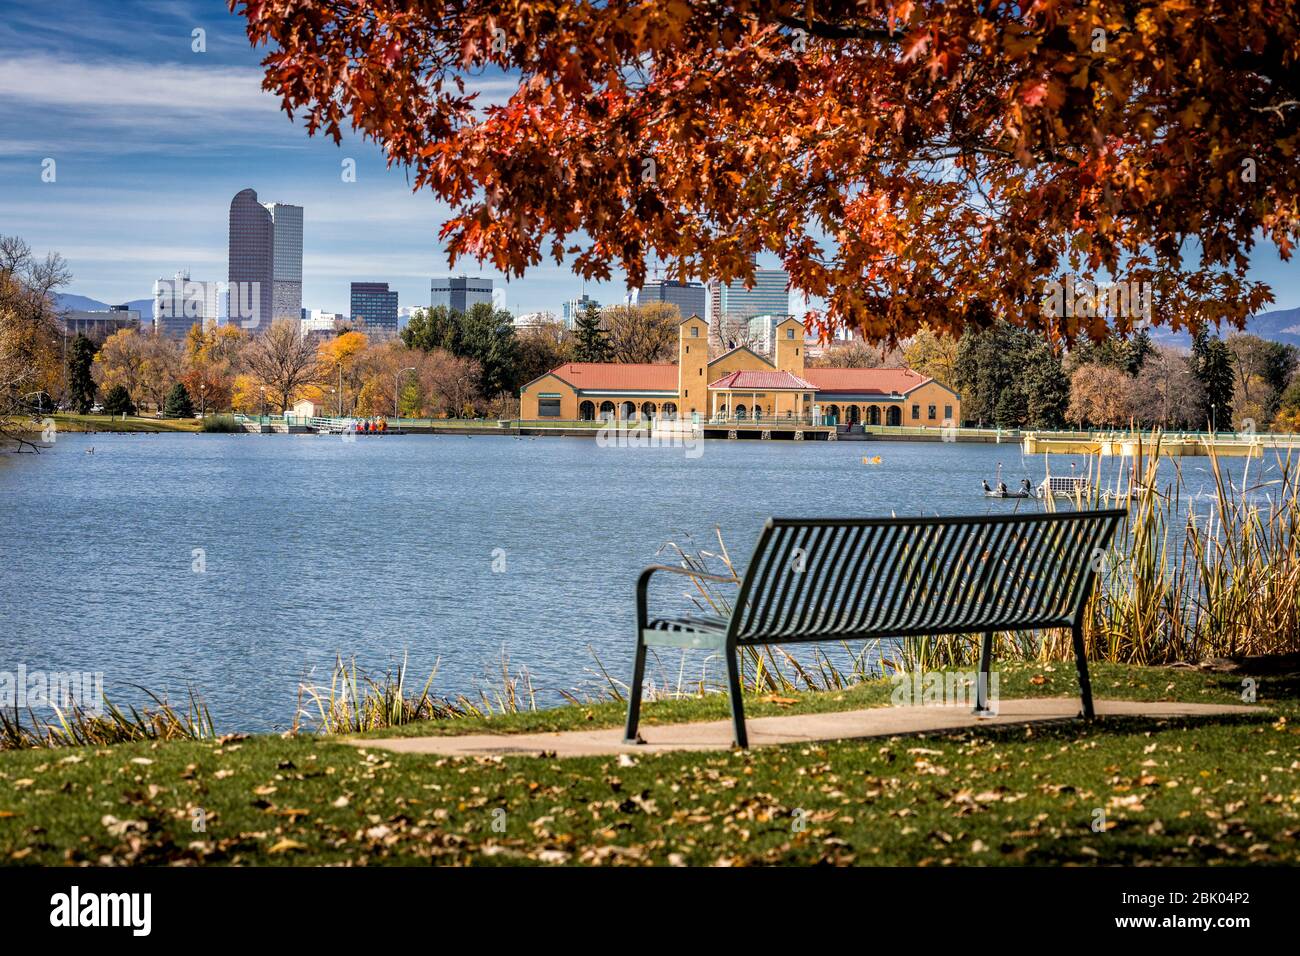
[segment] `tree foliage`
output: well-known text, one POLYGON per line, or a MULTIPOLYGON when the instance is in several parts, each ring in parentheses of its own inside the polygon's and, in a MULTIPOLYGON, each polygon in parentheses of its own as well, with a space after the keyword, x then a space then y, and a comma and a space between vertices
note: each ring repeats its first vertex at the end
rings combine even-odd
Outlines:
POLYGON ((267 46, 264 83, 307 128, 338 140, 352 126, 453 209, 441 232, 451 256, 484 259, 507 274, 570 256, 581 275, 606 280, 619 267, 639 286, 649 259, 673 262, 682 274, 727 280, 752 278, 754 253, 775 253, 789 272, 793 289, 826 301, 822 324, 856 326, 868 339, 906 339, 924 323, 957 335, 1004 319, 1069 343, 1081 335, 1104 338, 1112 327, 1104 315, 1048 315, 1041 305, 1045 283, 1066 274, 1153 283, 1156 323, 1240 322, 1272 298, 1268 288, 1246 276, 1250 253, 1261 236, 1288 258, 1299 230, 1300 22, 1295 4, 1263 0, 1034 2, 994 4, 964 0, 829 0, 707 0, 573 2, 569 0, 370 0, 329 4, 234 0, 253 43, 267 46), (471 87, 485 72, 510 78, 508 95, 484 104, 471 87))

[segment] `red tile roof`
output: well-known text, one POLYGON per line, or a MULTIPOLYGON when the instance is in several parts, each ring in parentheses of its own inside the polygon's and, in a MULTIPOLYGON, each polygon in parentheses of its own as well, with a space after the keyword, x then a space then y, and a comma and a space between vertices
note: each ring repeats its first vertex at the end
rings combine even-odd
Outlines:
POLYGON ((889 394, 893 393, 904 394, 931 379, 907 368, 807 368, 803 376, 813 384, 818 392, 827 393, 889 394))
POLYGON ((676 392, 678 388, 678 366, 673 364, 569 363, 552 369, 551 373, 579 390, 598 391, 667 391, 676 392))
POLYGON ((815 389, 814 385, 785 371, 737 370, 708 385, 709 389, 738 389, 764 391, 769 390, 801 390, 810 391, 815 389))

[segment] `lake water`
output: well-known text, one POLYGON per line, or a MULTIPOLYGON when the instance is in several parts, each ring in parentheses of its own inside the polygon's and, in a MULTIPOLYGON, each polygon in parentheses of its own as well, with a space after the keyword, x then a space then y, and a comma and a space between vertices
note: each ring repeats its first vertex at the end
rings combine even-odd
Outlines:
MULTIPOLYGON (((1017 444, 708 442, 697 459, 679 449, 599 448, 593 440, 399 435, 350 441, 325 436, 61 435, 53 449, 38 455, 0 454, 0 671, 102 671, 109 699, 139 701, 138 685, 182 699, 188 686, 205 697, 221 730, 266 730, 289 726, 302 680, 325 680, 337 653, 374 672, 408 660, 420 683, 440 661, 435 689, 445 694, 471 689, 508 654, 512 665, 529 669, 541 704, 559 702, 558 691, 594 686, 592 651, 621 680, 630 669, 636 575, 669 540, 711 547, 719 525, 739 567, 744 564, 766 517, 1003 513, 1027 502, 985 500, 978 484, 1002 463, 1007 484, 1043 477, 1043 460, 1024 460, 1017 444)), ((1208 458, 1181 461, 1192 486, 1209 487, 1208 458)), ((1053 456, 1053 474, 1069 473, 1069 457, 1053 456)))

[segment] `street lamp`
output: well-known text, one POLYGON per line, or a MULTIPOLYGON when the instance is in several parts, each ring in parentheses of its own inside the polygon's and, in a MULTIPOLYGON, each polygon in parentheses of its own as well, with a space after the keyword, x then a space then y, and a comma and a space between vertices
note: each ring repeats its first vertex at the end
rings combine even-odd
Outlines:
POLYGON ((264 420, 266 416, 266 391, 265 387, 261 387, 262 409, 261 416, 264 420))
POLYGON ((202 382, 200 386, 201 404, 201 410, 200 417, 204 419, 206 412, 206 384, 202 382))
POLYGON ((397 372, 395 378, 394 411, 394 419, 400 419, 400 412, 398 407, 400 387, 400 380, 402 375, 406 372, 411 371, 415 371, 417 367, 407 367, 397 372))

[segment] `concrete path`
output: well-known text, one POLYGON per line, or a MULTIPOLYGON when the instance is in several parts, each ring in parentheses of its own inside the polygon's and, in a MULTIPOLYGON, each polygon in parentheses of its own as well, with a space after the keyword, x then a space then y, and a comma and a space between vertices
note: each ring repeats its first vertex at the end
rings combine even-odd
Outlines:
MULTIPOLYGON (((975 727, 1040 723, 1076 718, 1080 707, 1078 699, 1040 698, 1000 701, 997 716, 976 718, 967 707, 922 706, 886 707, 828 713, 759 717, 747 720, 751 747, 968 729, 975 727)), ((399 752, 457 756, 521 755, 566 757, 730 749, 732 738, 730 720, 665 725, 642 725, 641 734, 646 744, 624 745, 620 728, 544 733, 471 735, 350 740, 353 745, 399 752)), ((1264 708, 1251 706, 1161 702, 1096 701, 1097 715, 1158 718, 1189 717, 1260 713, 1264 708)))

